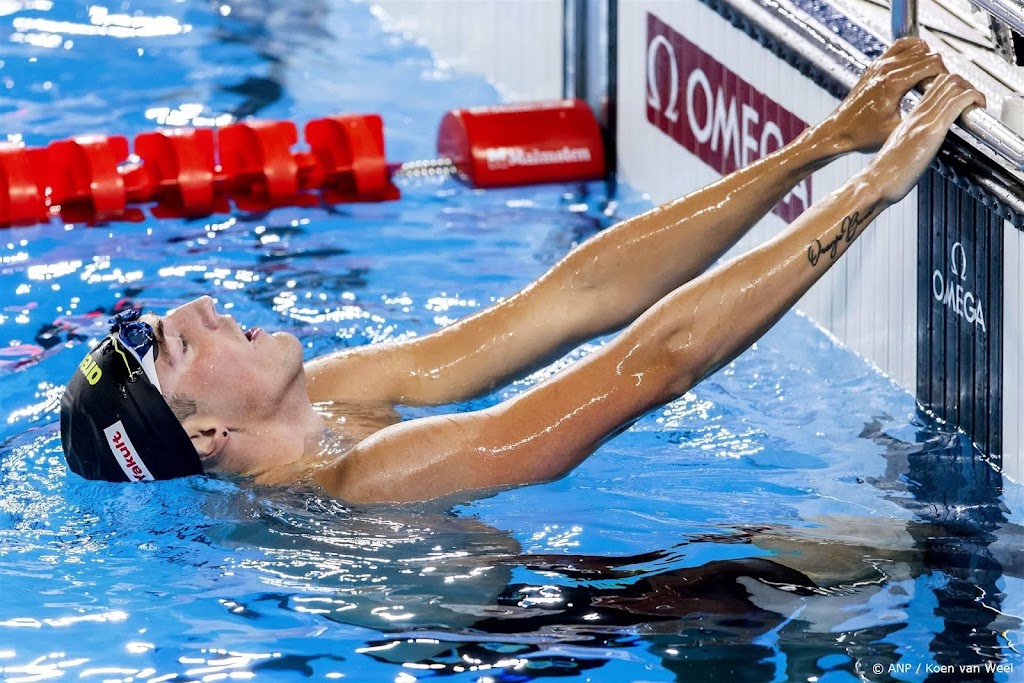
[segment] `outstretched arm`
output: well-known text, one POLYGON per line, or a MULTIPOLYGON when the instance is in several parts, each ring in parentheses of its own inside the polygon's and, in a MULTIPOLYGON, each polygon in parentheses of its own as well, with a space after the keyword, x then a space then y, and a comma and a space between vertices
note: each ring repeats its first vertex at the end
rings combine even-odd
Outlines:
POLYGON ((921 41, 906 39, 899 41, 869 69, 840 107, 828 118, 785 147, 699 191, 627 220, 580 245, 536 281, 510 298, 429 335, 403 343, 348 350, 312 361, 306 371, 312 400, 362 399, 405 404, 438 404, 469 399, 553 359, 580 342, 623 327, 670 292, 703 272, 731 247, 798 183, 815 170, 848 151, 875 151, 899 122, 899 105, 904 94, 923 79, 942 72, 941 60, 921 41))
POLYGON ((881 211, 907 194, 932 160, 955 117, 972 104, 984 106, 983 98, 958 76, 941 75, 869 166, 805 213, 777 238, 670 293, 625 330, 615 341, 559 375, 506 402, 482 411, 413 421, 390 427, 369 438, 330 468, 321 471, 318 481, 331 493, 353 501, 405 501, 438 497, 462 490, 546 481, 567 473, 611 435, 647 411, 678 396, 744 350, 776 322, 843 253, 881 211))

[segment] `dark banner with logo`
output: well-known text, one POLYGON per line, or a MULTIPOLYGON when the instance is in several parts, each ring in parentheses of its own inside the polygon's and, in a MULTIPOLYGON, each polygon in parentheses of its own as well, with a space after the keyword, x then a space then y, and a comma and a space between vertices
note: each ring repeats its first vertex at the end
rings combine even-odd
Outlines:
POLYGON ((1003 357, 1002 325, 1004 218, 957 183, 932 169, 922 180, 918 193, 919 249, 918 319, 918 396, 921 403, 937 417, 960 426, 983 451, 993 454, 1001 453, 1003 357))
MULTIPOLYGON (((646 100, 648 121, 718 172, 725 175, 771 153, 794 139, 806 128, 807 124, 744 80, 652 14, 647 14, 646 100)), ((812 181, 808 176, 774 208, 774 213, 791 222, 812 204, 812 181)))

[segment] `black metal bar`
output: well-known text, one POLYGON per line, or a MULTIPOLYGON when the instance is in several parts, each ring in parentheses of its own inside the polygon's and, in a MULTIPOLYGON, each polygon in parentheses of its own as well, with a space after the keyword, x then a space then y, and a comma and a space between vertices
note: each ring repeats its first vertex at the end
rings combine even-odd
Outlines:
POLYGON ((996 464, 1002 465, 1003 443, 1002 436, 1004 381, 1003 362, 1003 335, 1005 275, 1004 271, 1005 227, 1003 217, 989 210, 990 221, 989 228, 990 239, 988 296, 991 308, 987 312, 991 321, 989 327, 991 334, 988 345, 990 382, 988 386, 989 434, 986 452, 996 454, 996 464))
MULTIPOLYGON (((917 383, 916 394, 922 405, 926 407, 933 404, 930 363, 932 356, 934 322, 931 303, 931 287, 919 286, 917 296, 917 347, 916 370, 917 383)), ((918 229, 917 250, 918 272, 932 273, 934 269, 931 247, 932 243, 931 234, 933 229, 931 217, 931 212, 934 205, 934 174, 929 170, 918 185, 918 229)))
POLYGON ((1004 218, 992 203, 986 204, 954 180, 933 169, 922 180, 918 194, 919 227, 918 356, 918 399, 935 417, 961 428, 978 448, 999 462, 1002 448, 1002 319, 1004 218))
POLYGON ((608 172, 608 196, 614 193, 617 168, 617 116, 618 94, 617 64, 618 44, 618 0, 608 0, 608 20, 607 24, 608 42, 606 62, 607 70, 607 91, 605 100, 604 123, 605 146, 608 172))

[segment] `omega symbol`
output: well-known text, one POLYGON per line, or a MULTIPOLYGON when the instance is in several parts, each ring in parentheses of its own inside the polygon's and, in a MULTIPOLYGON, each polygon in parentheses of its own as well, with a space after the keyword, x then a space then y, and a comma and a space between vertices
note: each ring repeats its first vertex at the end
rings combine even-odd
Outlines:
POLYGON ((662 35, 656 35, 651 41, 648 48, 647 60, 648 104, 657 110, 661 108, 661 97, 658 89, 656 75, 656 62, 659 47, 663 46, 668 53, 670 66, 669 93, 669 100, 662 111, 666 118, 674 123, 678 120, 679 70, 678 64, 674 49, 666 37, 662 35))
POLYGON ((955 242, 951 250, 951 271, 953 275, 958 275, 962 281, 966 281, 966 257, 965 250, 961 242, 955 242), (956 257, 958 250, 960 254, 960 270, 957 269, 957 259, 956 257))

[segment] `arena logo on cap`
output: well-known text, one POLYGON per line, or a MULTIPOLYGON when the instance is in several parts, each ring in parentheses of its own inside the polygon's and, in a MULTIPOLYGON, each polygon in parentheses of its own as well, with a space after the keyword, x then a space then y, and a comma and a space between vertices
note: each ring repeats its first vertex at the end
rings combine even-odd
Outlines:
POLYGON ((96 385, 102 375, 102 370, 93 359, 90 353, 80 362, 79 369, 90 385, 96 385))
POLYGON ((129 479, 135 481, 151 481, 155 479, 139 457, 138 453, 127 434, 121 421, 118 421, 103 430, 111 451, 119 465, 129 479))
MULTIPOLYGON (((808 125, 803 121, 751 85, 653 14, 647 14, 646 76, 646 109, 648 121, 716 171, 725 175, 771 153, 795 139, 808 125)), ((790 223, 812 204, 812 180, 807 176, 772 211, 790 223)))

